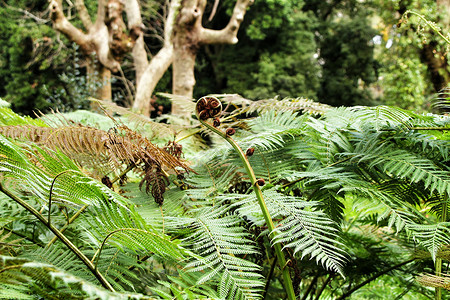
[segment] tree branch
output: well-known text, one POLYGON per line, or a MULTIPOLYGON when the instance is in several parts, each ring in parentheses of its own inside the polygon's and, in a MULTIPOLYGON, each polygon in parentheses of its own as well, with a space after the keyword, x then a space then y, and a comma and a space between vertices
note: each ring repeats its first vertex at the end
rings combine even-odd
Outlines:
POLYGON ((60 2, 56 0, 51 0, 49 4, 50 12, 50 17, 56 30, 60 31, 62 33, 68 37, 71 41, 76 43, 86 53, 90 53, 94 50, 90 42, 89 36, 81 31, 81 30, 77 28, 69 22, 62 11, 62 7, 60 2))
POLYGON ((132 51, 132 55, 134 63, 134 67, 136 72, 136 83, 138 83, 148 64, 147 53, 145 49, 145 45, 143 37, 143 32, 144 26, 142 20, 140 8, 139 4, 137 0, 129 0, 125 2, 125 9, 127 16, 128 22, 127 26, 130 32, 131 37, 135 42, 132 51))
POLYGON ((80 18, 86 30, 89 30, 92 26, 93 25, 90 17, 86 7, 84 3, 84 0, 76 0, 75 2, 75 6, 78 12, 80 18))
POLYGON ((139 111, 145 115, 149 115, 150 111, 150 98, 158 82, 172 63, 174 58, 173 55, 173 42, 172 44, 173 29, 175 21, 175 16, 176 16, 181 4, 181 0, 171 0, 167 17, 165 21, 164 32, 164 44, 157 54, 153 57, 143 73, 139 81, 137 81, 137 88, 135 100, 132 107, 134 110, 139 111))
POLYGON ((106 14, 106 8, 107 4, 106 0, 98 0, 97 13, 96 25, 98 24, 102 24, 105 22, 106 14))
POLYGON ((148 116, 150 109, 150 98, 153 92, 156 85, 161 78, 169 67, 173 61, 173 45, 164 46, 152 59, 145 70, 139 82, 136 94, 136 98, 133 104, 133 109, 139 111, 144 114, 148 116))
POLYGON ((217 43, 230 44, 235 44, 238 42, 237 35, 238 30, 244 18, 247 9, 253 2, 253 0, 237 0, 231 17, 229 22, 225 28, 221 30, 215 30, 207 29, 202 27, 200 31, 200 35, 199 42, 203 44, 213 44, 217 43))

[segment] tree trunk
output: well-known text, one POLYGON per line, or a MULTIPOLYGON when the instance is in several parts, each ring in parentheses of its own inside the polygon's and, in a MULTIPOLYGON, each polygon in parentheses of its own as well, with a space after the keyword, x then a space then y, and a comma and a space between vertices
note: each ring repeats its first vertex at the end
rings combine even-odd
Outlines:
MULTIPOLYGON (((193 47, 189 47, 189 41, 185 38, 179 38, 175 42, 174 51, 173 72, 173 83, 172 90, 173 94, 183 96, 190 99, 193 97, 193 90, 196 82, 194 73, 196 56, 197 54, 197 49, 193 47)), ((172 103, 172 114, 188 117, 192 112, 183 111, 181 107, 175 103, 172 103)))
POLYGON ((155 56, 151 59, 150 63, 148 63, 136 82, 137 82, 137 88, 135 100, 132 107, 136 111, 148 116, 150 115, 150 100, 156 85, 173 62, 173 44, 172 40, 173 36, 173 26, 175 21, 175 17, 177 14, 181 5, 181 0, 172 0, 169 5, 167 17, 165 21, 164 32, 164 45, 155 56))
MULTIPOLYGON (((120 70, 120 62, 124 55, 134 49, 136 54, 138 63, 145 67, 146 55, 142 54, 143 47, 142 30, 139 5, 136 0, 128 0, 125 2, 118 0, 98 0, 97 13, 95 24, 91 21, 90 16, 83 0, 75 0, 75 5, 86 32, 76 27, 68 20, 64 14, 61 0, 49 0, 50 17, 55 29, 62 33, 79 46, 87 61, 87 81, 92 97, 103 100, 112 101, 111 84, 111 72, 116 72, 120 70), (127 6, 127 12, 129 13, 130 35, 126 34, 127 28, 123 20, 124 2, 127 6), (137 47, 134 47, 137 39, 139 40, 137 47)), ((97 106, 94 103, 93 108, 97 106)))
POLYGON ((430 73, 431 81, 436 92, 440 92, 443 88, 447 87, 447 86, 450 81, 450 74, 447 69, 448 68, 448 64, 447 60, 444 55, 437 51, 436 50, 436 46, 437 46, 435 42, 431 42, 427 44, 424 44, 421 53, 421 57, 422 61, 426 64, 430 73))
POLYGON ((173 48, 170 44, 170 46, 162 48, 152 59, 143 73, 138 83, 136 95, 132 108, 136 111, 148 116, 150 115, 150 100, 155 87, 161 78, 169 67, 173 60, 173 48))
MULTIPOLYGON (((111 80, 111 71, 100 63, 96 61, 89 61, 87 68, 87 83, 90 95, 96 99, 108 101, 112 101, 111 80)), ((91 104, 91 109, 98 112, 100 111, 99 105, 93 101, 91 104)))
POLYGON ((197 53, 192 51, 186 51, 182 49, 175 49, 174 53, 173 72, 173 94, 184 96, 192 98, 193 94, 193 89, 196 82, 194 74, 194 69, 196 57, 197 53))
MULTIPOLYGON (((183 96, 189 98, 193 98, 193 90, 196 83, 194 73, 196 56, 200 46, 210 44, 233 44, 237 43, 237 32, 243 19, 247 9, 252 0, 237 0, 230 20, 226 27, 220 30, 213 30, 202 27, 202 18, 207 0, 182 0, 182 6, 176 19, 173 38, 174 48, 173 77, 173 94, 183 96)), ((172 107, 172 114, 180 116, 190 116, 191 112, 186 112, 173 102, 172 107)))
POLYGON ((142 19, 139 5, 138 0, 127 0, 125 3, 125 10, 127 15, 128 23, 127 25, 130 30, 130 36, 135 42, 132 51, 133 62, 136 74, 136 87, 139 83, 140 79, 148 65, 147 53, 145 49, 145 44, 143 36, 143 31, 144 27, 142 23, 142 19))

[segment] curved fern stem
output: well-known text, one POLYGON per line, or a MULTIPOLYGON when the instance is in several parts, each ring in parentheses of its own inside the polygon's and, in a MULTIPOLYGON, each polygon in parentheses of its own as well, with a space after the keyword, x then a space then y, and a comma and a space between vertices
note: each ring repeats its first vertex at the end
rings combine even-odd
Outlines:
POLYGON ((123 172, 112 180, 111 179, 111 184, 113 184, 125 175, 130 171, 133 170, 136 166, 136 164, 135 163, 131 163, 123 172))
MULTIPOLYGON (((67 222, 60 230, 61 234, 62 233, 67 229, 70 224, 74 222, 74 221, 89 205, 85 204, 87 205, 82 206, 67 222)), ((58 238, 56 235, 47 245, 47 247, 51 246, 58 238)))
POLYGON ((133 228, 120 228, 109 233, 104 239, 98 251, 97 251, 92 259, 92 263, 95 259, 95 269, 97 269, 98 262, 100 258, 100 256, 104 246, 109 238, 113 235, 120 232, 125 231, 135 231, 139 232, 148 233, 147 231, 141 229, 133 228))
POLYGON ((49 196, 48 214, 48 225, 52 224, 51 223, 51 208, 52 200, 53 188, 57 178, 62 175, 71 171, 75 172, 77 171, 72 170, 68 169, 70 170, 66 170, 59 173, 55 176, 50 187, 49 196))
MULTIPOLYGON (((444 200, 442 204, 441 217, 442 222, 446 222, 447 220, 447 208, 448 194, 446 193, 445 192, 443 201, 444 200)), ((436 259, 435 266, 435 274, 438 276, 442 276, 442 258, 437 257, 436 259)), ((435 299, 437 300, 441 300, 442 298, 442 288, 440 287, 436 287, 435 292, 435 299)))
MULTIPOLYGON (((240 158, 244 165, 246 172, 249 177, 258 201, 260 207, 269 230, 272 239, 276 237, 275 227, 263 197, 262 192, 259 186, 258 186, 256 177, 252 168, 246 156, 242 150, 232 138, 225 133, 199 118, 198 113, 197 116, 201 123, 209 129, 220 136, 228 142, 234 149, 238 154, 240 158)), ((279 243, 275 243, 273 246, 275 250, 277 257, 278 263, 282 272, 285 288, 289 300, 294 300, 296 299, 291 278, 290 275, 289 270, 286 266, 286 260, 283 252, 279 243)))
POLYGON ((15 195, 7 189, 0 182, 0 191, 16 202, 24 208, 31 213, 51 231, 81 260, 88 268, 92 273, 99 281, 103 287, 113 292, 115 292, 114 288, 111 285, 102 274, 98 271, 90 260, 63 234, 58 229, 48 222, 48 220, 33 207, 23 200, 15 195))
POLYGON ((445 36, 442 33, 440 29, 437 25, 437 24, 431 21, 427 20, 425 16, 420 14, 416 12, 411 10, 408 10, 403 14, 402 19, 403 21, 403 16, 407 16, 409 14, 414 15, 418 17, 427 25, 437 34, 448 44, 450 44, 450 40, 445 36))

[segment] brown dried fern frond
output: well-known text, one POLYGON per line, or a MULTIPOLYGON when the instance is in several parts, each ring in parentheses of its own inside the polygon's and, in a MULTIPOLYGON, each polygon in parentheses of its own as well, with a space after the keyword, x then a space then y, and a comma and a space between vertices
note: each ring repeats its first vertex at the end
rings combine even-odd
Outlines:
POLYGON ((178 173, 183 169, 187 172, 191 170, 184 162, 151 143, 148 139, 123 125, 106 131, 78 124, 73 126, 65 126, 58 128, 30 126, 6 126, 0 127, 0 133, 6 136, 14 139, 31 141, 39 145, 55 150, 57 149, 78 162, 83 166, 95 168, 103 164, 107 161, 112 169, 118 169, 125 164, 129 165, 133 164, 137 166, 141 164, 154 164, 164 169, 172 170, 178 173))
POLYGON ((450 290, 450 275, 444 274, 439 275, 441 276, 430 274, 423 274, 416 279, 421 285, 426 286, 438 288, 443 288, 449 290, 450 290))

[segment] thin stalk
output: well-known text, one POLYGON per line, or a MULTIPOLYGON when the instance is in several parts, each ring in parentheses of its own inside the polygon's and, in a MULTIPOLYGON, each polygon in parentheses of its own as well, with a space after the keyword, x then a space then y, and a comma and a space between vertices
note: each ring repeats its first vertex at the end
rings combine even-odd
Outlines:
MULTIPOLYGON (((77 211, 68 221, 60 230, 61 233, 63 233, 74 220, 86 209, 89 205, 86 204, 77 211)), ((56 235, 47 245, 47 247, 51 246, 58 238, 56 235)))
POLYGON ((315 284, 316 286, 317 281, 320 276, 320 272, 318 272, 314 277, 305 293, 301 299, 302 300, 306 300, 309 294, 312 290, 314 286, 315 284))
MULTIPOLYGON (((234 149, 238 154, 240 158, 244 165, 244 167, 253 187, 257 199, 270 233, 270 236, 272 240, 276 237, 275 227, 266 204, 263 197, 262 192, 259 186, 258 186, 256 177, 252 168, 246 156, 242 150, 232 138, 225 133, 218 129, 214 127, 210 124, 198 118, 203 125, 226 140, 234 149)), ((288 267, 286 269, 286 260, 283 252, 282 251, 280 243, 276 243, 273 245, 278 259, 278 263, 282 272, 285 288, 287 295, 289 300, 294 300, 296 299, 294 290, 288 267)))
POLYGON ((409 14, 415 15, 421 19, 423 21, 436 33, 448 44, 450 44, 450 40, 445 36, 441 33, 440 29, 434 22, 430 21, 429 21, 422 15, 414 11, 408 10, 402 15, 406 16, 409 14))
POLYGON ((321 295, 333 277, 331 274, 330 275, 329 273, 327 278, 323 284, 321 288, 317 294, 315 300, 319 300, 321 295))
POLYGON ((64 235, 58 229, 48 222, 48 220, 33 207, 23 200, 15 195, 7 189, 0 182, 0 191, 6 195, 19 204, 32 214, 51 231, 81 260, 88 268, 92 273, 99 281, 103 287, 113 292, 115 292, 114 288, 111 285, 106 279, 95 267, 85 255, 64 235))
POLYGON ((336 299, 337 300, 342 300, 346 298, 352 294, 352 293, 366 285, 383 275, 391 271, 399 268, 415 260, 415 257, 411 259, 403 262, 393 266, 376 274, 359 284, 355 286, 341 296, 336 299))
POLYGON ((51 209, 52 201, 53 189, 57 178, 62 175, 64 174, 72 171, 74 172, 76 171, 72 170, 68 169, 70 170, 66 170, 59 173, 55 176, 50 187, 49 196, 48 213, 48 223, 50 226, 51 222, 51 209))
MULTIPOLYGON (((447 208, 448 195, 446 194, 445 193, 442 205, 441 216, 441 220, 442 222, 446 222, 447 218, 447 208)), ((438 257, 436 257, 435 268, 435 274, 438 276, 442 276, 442 259, 438 257)), ((437 300, 441 300, 442 298, 442 288, 440 287, 436 287, 435 290, 435 299, 437 300)))
POLYGON ((266 284, 264 290, 263 295, 263 299, 265 299, 269 289, 271 280, 273 275, 274 271, 277 261, 277 257, 275 257, 272 262, 271 265, 271 267, 267 276, 266 284))
POLYGON ((93 262, 95 259, 95 263, 94 266, 96 270, 97 268, 98 262, 100 258, 101 253, 108 239, 113 235, 120 232, 127 231, 134 231, 148 233, 147 231, 141 229, 133 228, 120 228, 122 229, 118 229, 111 232, 105 237, 100 247, 92 259, 93 262))
POLYGON ((133 163, 125 169, 121 174, 112 180, 111 179, 111 184, 113 184, 130 171, 136 167, 137 166, 133 163))
POLYGON ((179 142, 196 134, 202 131, 202 129, 197 129, 199 130, 196 130, 186 135, 175 140, 175 143, 179 143, 179 142))

